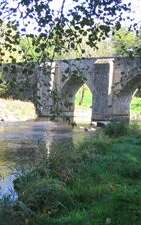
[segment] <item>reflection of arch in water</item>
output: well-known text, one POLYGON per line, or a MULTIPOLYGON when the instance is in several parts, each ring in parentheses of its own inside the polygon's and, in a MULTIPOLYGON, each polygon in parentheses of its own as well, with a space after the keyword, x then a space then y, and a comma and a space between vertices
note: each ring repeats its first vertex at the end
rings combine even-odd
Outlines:
POLYGON ((78 90, 85 84, 88 86, 91 91, 92 95, 92 109, 94 106, 94 91, 91 83, 84 79, 80 76, 71 76, 71 78, 66 81, 62 89, 62 109, 63 115, 66 119, 69 118, 71 120, 73 120, 74 116, 75 102, 75 96, 78 90))

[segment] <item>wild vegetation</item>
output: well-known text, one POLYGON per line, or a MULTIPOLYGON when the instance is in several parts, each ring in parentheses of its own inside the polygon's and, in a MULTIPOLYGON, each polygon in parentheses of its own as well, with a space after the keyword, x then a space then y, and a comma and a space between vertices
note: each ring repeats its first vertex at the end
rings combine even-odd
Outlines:
POLYGON ((105 224, 118 225, 140 225, 141 217, 141 178, 141 163, 140 165, 141 155, 140 151, 141 143, 141 132, 137 126, 129 127, 123 124, 115 124, 107 126, 104 131, 98 132, 91 140, 87 140, 75 147, 70 145, 58 146, 35 168, 24 175, 18 177, 15 181, 15 189, 20 197, 14 202, 10 202, 8 198, 1 201, 0 206, 0 224, 3 225, 38 225, 96 225, 105 224))

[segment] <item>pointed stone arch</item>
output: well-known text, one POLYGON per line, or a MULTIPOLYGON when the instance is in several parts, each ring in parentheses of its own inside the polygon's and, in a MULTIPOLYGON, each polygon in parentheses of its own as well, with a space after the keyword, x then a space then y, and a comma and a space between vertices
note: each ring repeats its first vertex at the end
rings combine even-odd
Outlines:
POLYGON ((115 119, 116 121, 116 114, 117 116, 117 120, 122 120, 129 122, 130 120, 130 109, 131 101, 133 97, 135 92, 141 85, 141 71, 137 70, 137 71, 134 69, 130 69, 132 70, 128 71, 128 78, 126 74, 125 77, 122 77, 119 90, 117 91, 119 92, 113 92, 113 119, 115 119))
POLYGON ((69 118, 72 122, 73 121, 74 115, 75 100, 75 96, 78 90, 85 84, 88 86, 92 94, 93 101, 94 103, 94 91, 91 84, 86 80, 79 76, 71 76, 65 83, 63 87, 62 88, 61 94, 62 102, 62 112, 63 116, 67 119, 69 118))

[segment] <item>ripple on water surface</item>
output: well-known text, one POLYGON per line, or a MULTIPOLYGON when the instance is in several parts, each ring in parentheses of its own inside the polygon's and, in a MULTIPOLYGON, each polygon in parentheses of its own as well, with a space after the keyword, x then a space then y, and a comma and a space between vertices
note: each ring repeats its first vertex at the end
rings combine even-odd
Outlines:
POLYGON ((13 181, 15 178, 15 171, 21 173, 22 169, 36 164, 40 159, 41 153, 38 148, 41 146, 45 147, 47 151, 52 149, 54 144, 69 142, 72 143, 77 143, 90 134, 83 131, 85 130, 77 128, 72 130, 68 125, 49 121, 40 120, 40 121, 17 122, 13 123, 1 123, 0 126, 0 197, 6 194, 13 192, 13 181))

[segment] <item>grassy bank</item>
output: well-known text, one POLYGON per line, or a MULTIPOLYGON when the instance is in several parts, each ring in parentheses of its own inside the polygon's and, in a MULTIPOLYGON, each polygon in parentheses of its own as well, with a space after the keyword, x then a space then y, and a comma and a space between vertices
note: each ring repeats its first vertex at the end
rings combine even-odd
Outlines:
POLYGON ((0 120, 5 121, 12 121, 10 122, 17 121, 22 121, 34 119, 37 117, 33 103, 29 102, 19 101, 21 100, 5 99, 0 99, 0 120))
POLYGON ((134 127, 129 128, 121 124, 117 125, 108 126, 105 130, 100 132, 90 140, 88 140, 75 147, 70 145, 58 146, 51 153, 49 157, 44 159, 42 163, 25 175, 18 178, 15 182, 15 188, 20 198, 13 205, 7 200, 1 201, 0 214, 0 225, 51 225, 134 225, 141 225, 141 158, 141 133, 139 129, 134 127))

